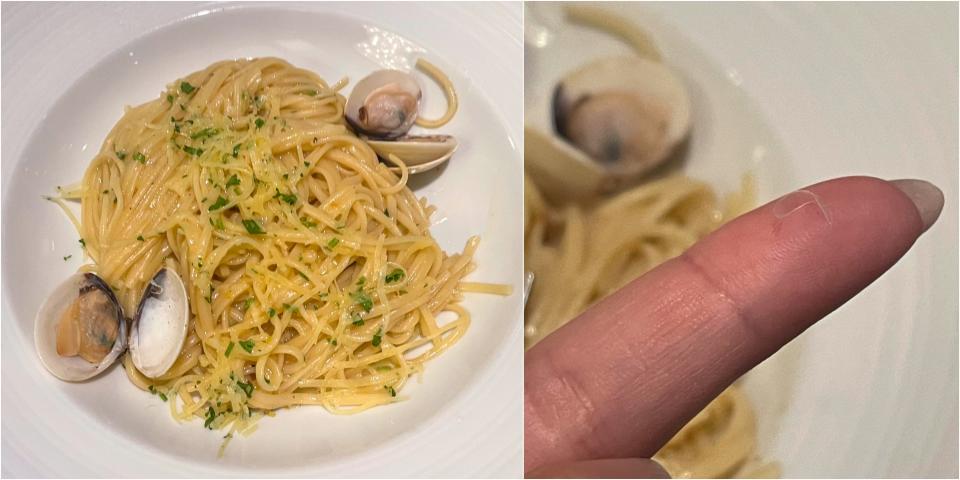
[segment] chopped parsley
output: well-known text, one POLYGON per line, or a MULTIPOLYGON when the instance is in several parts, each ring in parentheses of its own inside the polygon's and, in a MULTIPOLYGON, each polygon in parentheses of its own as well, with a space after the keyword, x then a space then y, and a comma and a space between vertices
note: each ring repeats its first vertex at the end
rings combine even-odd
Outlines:
POLYGON ((234 145, 233 149, 232 150, 232 154, 233 158, 237 158, 238 156, 241 145, 239 142, 238 144, 234 145))
MULTIPOLYGON (((228 201, 227 199, 221 196, 218 196, 217 200, 208 208, 208 211, 212 211, 217 210, 227 205, 228 201)), ((246 223, 246 221, 243 222, 246 223)))
POLYGON ((189 83, 185 81, 182 81, 180 85, 180 90, 184 93, 189 94, 193 92, 193 91, 197 89, 189 83))
POLYGON ((227 187, 238 185, 240 185, 240 181, 239 177, 235 174, 228 179, 228 180, 225 185, 227 187))
POLYGON ((252 394, 254 387, 252 383, 247 383, 239 381, 237 381, 237 385, 242 389, 247 396, 248 398, 252 396, 252 394))
POLYGON ((220 133, 220 130, 212 127, 208 127, 195 133, 189 137, 194 140, 201 139, 207 139, 212 137, 220 133))
POLYGON ((356 283, 357 286, 361 286, 362 287, 366 282, 366 277, 364 276, 360 276, 356 283))
POLYGON ((248 310, 252 305, 255 301, 255 297, 249 297, 244 301, 243 308, 244 311, 248 310))
POLYGON ((124 151, 116 151, 115 153, 117 157, 121 160, 125 160, 127 153, 124 151))
POLYGON ((172 94, 168 94, 166 97, 166 99, 168 102, 169 103, 173 103, 173 98, 174 98, 172 94))
POLYGON ((355 326, 360 326, 364 325, 364 321, 360 315, 360 314, 355 312, 352 316, 352 324, 355 326))
POLYGON ((305 217, 301 217, 300 220, 303 225, 309 228, 316 227, 317 223, 310 221, 305 217))
POLYGON ((134 154, 134 159, 142 164, 145 164, 146 158, 141 152, 138 152, 134 154))
POLYGON ((404 270, 400 268, 396 268, 388 274, 385 278, 385 283, 389 284, 401 281, 405 276, 404 270))
POLYGON ((276 314, 276 310, 272 307, 271 306, 268 310, 268 318, 271 318, 275 316, 276 314))
POLYGON ((63 257, 64 262, 65 261, 69 260, 72 256, 72 254, 69 255, 63 257))
POLYGON ((184 151, 192 155, 196 156, 200 156, 203 154, 204 150, 200 148, 196 148, 186 145, 185 144, 182 148, 184 151))
POLYGON ((265 121, 261 118, 257 118, 255 122, 256 128, 259 129, 265 124, 265 121))
POLYGON ((297 200, 297 196, 293 194, 284 194, 277 189, 274 198, 279 198, 284 202, 291 205, 295 204, 297 200))
POLYGON ((244 349, 247 353, 252 353, 252 350, 255 344, 256 343, 252 340, 243 340, 239 342, 240 347, 244 349))
POLYGON ((351 293, 351 296, 357 304, 367 312, 371 311, 373 306, 373 301, 369 295, 365 293, 361 288, 357 292, 351 293))
POLYGON ((138 235, 137 238, 137 240, 142 242, 145 241, 144 237, 142 235, 138 235))
POLYGON ((373 337, 372 341, 372 345, 375 347, 379 347, 381 345, 382 337, 382 327, 380 327, 373 337))
POLYGON ((225 357, 229 358, 234 346, 234 342, 230 341, 225 351, 225 357))
POLYGON ((393 386, 384 386, 385 389, 387 389, 391 397, 396 397, 396 392, 393 386))
POLYGON ((245 219, 241 221, 248 233, 256 235, 257 234, 263 234, 265 233, 261 226, 254 220, 245 219))
POLYGON ((212 430, 211 425, 215 419, 217 415, 215 411, 212 406, 209 406, 206 415, 206 419, 204 425, 204 427, 212 430))

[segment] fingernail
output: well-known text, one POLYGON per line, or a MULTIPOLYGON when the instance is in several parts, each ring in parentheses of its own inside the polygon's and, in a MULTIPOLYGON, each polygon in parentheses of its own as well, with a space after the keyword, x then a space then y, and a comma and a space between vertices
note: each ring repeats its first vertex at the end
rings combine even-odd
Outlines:
POLYGON ((942 191, 934 185, 924 180, 912 179, 897 179, 889 182, 903 192, 912 201, 918 212, 922 220, 924 233, 936 221, 940 214, 944 205, 944 197, 942 191))

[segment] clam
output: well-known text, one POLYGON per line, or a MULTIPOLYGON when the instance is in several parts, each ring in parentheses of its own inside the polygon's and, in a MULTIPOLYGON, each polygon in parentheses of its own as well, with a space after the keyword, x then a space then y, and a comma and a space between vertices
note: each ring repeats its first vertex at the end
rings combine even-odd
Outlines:
POLYGON ((35 344, 42 363, 54 376, 67 381, 82 381, 103 373, 127 348, 126 323, 120 304, 110 287, 97 275, 90 273, 78 273, 70 277, 55 289, 39 310, 35 325, 35 344))
POLYGON ((349 124, 356 130, 373 138, 389 139, 404 135, 414 124, 418 116, 422 94, 419 84, 410 74, 397 70, 379 70, 360 80, 354 87, 345 105, 345 116, 349 124))
POLYGON ((43 365, 55 376, 65 381, 81 381, 89 379, 105 371, 129 348, 134 366, 148 377, 155 378, 165 373, 178 357, 186 336, 189 314, 186 292, 182 281, 174 270, 163 268, 155 275, 146 289, 128 335, 127 320, 114 292, 106 282, 94 273, 80 273, 73 275, 55 289, 38 311, 35 326, 35 345, 43 365))
POLYGON ((690 132, 691 106, 688 93, 681 79, 668 67, 658 61, 637 56, 606 58, 594 61, 566 75, 555 88, 552 103, 553 126, 558 137, 554 139, 544 134, 527 132, 527 166, 533 159, 534 170, 561 172, 568 177, 561 189, 567 191, 565 197, 582 197, 615 190, 647 173, 665 161, 690 132))
POLYGON ((381 159, 388 160, 391 154, 397 156, 407 165, 410 173, 419 173, 436 167, 447 161, 459 146, 454 137, 447 135, 408 135, 419 115, 422 90, 413 75, 397 70, 379 70, 360 80, 351 91, 345 107, 345 117, 349 125, 362 136, 381 159))
POLYGON ((179 276, 171 269, 163 268, 156 274, 148 285, 139 305, 130 331, 129 346, 132 361, 138 370, 149 378, 156 378, 162 375, 171 367, 178 357, 186 337, 189 317, 189 308, 185 286, 179 276))
POLYGON ((437 167, 447 161, 453 154, 459 145, 456 139, 449 135, 406 135, 390 141, 376 140, 368 140, 367 142, 380 158, 388 159, 391 154, 405 161, 411 174, 420 173, 437 167))

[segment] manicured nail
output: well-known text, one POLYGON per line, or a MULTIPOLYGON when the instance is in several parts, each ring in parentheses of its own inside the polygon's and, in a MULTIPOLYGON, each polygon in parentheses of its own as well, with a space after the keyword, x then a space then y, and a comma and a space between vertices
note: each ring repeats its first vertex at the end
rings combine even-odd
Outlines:
POLYGON ((889 181, 910 198, 917 210, 922 220, 924 233, 936 221, 940 214, 944 205, 944 197, 942 191, 934 185, 924 180, 912 179, 901 179, 889 181))

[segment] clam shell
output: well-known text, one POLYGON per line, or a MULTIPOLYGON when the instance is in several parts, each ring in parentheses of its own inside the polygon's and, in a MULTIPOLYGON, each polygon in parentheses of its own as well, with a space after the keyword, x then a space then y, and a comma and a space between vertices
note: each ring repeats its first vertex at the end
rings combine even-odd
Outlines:
POLYGON ((122 309, 111 288, 99 277, 92 273, 78 273, 71 276, 54 290, 40 308, 36 316, 34 338, 37 351, 41 361, 47 370, 60 379, 67 381, 81 381, 89 379, 105 371, 127 349, 127 326, 122 309), (115 307, 119 326, 117 339, 108 355, 98 364, 94 365, 79 357, 63 357, 57 354, 56 348, 57 326, 63 314, 79 295, 81 288, 92 286, 105 292, 115 307))
POLYGON ((585 65, 566 76, 559 85, 554 104, 555 122, 560 123, 566 110, 589 96, 604 92, 623 92, 644 98, 663 106, 668 115, 666 138, 670 144, 675 144, 682 140, 690 130, 691 120, 691 104, 688 92, 682 80, 667 66, 662 63, 636 56, 604 58, 585 65))
POLYGON ((411 174, 418 173, 438 167, 449 159, 457 149, 459 145, 458 141, 453 137, 448 135, 410 135, 391 140, 367 140, 367 142, 380 158, 389 161, 389 155, 394 155, 402 160, 407 166, 411 174))
POLYGON ((130 331, 129 346, 132 361, 138 370, 149 378, 157 378, 167 372, 179 356, 186 338, 189 320, 189 304, 185 285, 177 273, 173 269, 164 268, 159 270, 148 285, 141 300, 130 331))
POLYGON ((398 70, 378 70, 360 80, 353 88, 346 102, 344 113, 347 122, 356 130, 362 134, 377 138, 395 138, 406 134, 413 125, 418 117, 422 92, 419 85, 412 75, 398 70), (403 122, 399 126, 389 129, 370 129, 360 119, 360 108, 364 106, 369 95, 379 89, 391 84, 400 90, 408 93, 416 98, 416 104, 414 110, 406 112, 403 122))

